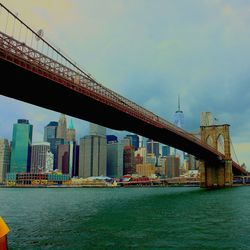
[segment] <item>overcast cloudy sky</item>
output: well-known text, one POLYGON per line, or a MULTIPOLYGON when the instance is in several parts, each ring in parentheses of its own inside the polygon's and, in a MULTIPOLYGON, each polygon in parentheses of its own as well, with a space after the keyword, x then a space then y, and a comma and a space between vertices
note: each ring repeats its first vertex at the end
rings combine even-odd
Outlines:
MULTIPOLYGON (((45 0, 41 1, 27 0, 1 0, 5 5, 36 30, 43 29, 47 39, 60 48, 84 69, 96 78, 99 82, 168 120, 173 122, 173 115, 177 108, 177 96, 181 95, 181 107, 185 116, 185 129, 189 131, 198 131, 200 112, 209 110, 217 118, 219 123, 227 123, 231 125, 231 138, 240 163, 246 162, 250 171, 250 35, 250 1, 246 0, 108 0, 45 0)), ((58 120, 58 113, 0 96, 0 137, 11 139, 13 123, 19 118, 27 118, 34 126, 34 141, 42 140, 44 126, 51 120, 58 120)), ((88 133, 88 126, 86 122, 74 119, 79 138, 88 133)))

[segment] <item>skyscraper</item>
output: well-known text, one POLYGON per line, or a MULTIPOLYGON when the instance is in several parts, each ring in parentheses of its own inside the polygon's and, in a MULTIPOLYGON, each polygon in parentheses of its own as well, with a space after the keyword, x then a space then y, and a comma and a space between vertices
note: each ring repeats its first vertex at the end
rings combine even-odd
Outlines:
POLYGON ((159 143, 151 139, 148 139, 147 142, 147 154, 151 154, 150 155, 154 154, 156 157, 157 159, 159 156, 159 143))
POLYGON ((125 138, 130 138, 131 139, 132 147, 133 145, 135 152, 139 147, 139 136, 135 134, 129 134, 128 136, 127 134, 125 138))
MULTIPOLYGON (((180 96, 178 96, 178 109, 175 113, 174 118, 174 125, 180 128, 183 128, 184 126, 184 115, 182 110, 181 112, 180 105, 180 96)), ((175 148, 174 153, 175 155, 179 155, 181 164, 182 165, 184 158, 184 152, 176 149, 175 148)))
POLYGON ((107 175, 110 177, 121 177, 123 174, 123 149, 124 147, 122 143, 113 141, 107 144, 107 175))
POLYGON ((58 159, 57 164, 58 162, 58 168, 62 173, 67 174, 69 173, 69 153, 70 145, 68 144, 60 144, 62 145, 58 145, 58 159))
POLYGON ((175 112, 174 117, 174 125, 180 128, 183 128, 184 126, 184 115, 182 110, 181 112, 180 105, 180 96, 178 96, 178 110, 175 112))
POLYGON ((79 176, 79 147, 80 149, 79 144, 78 146, 75 142, 74 144, 73 157, 72 172, 72 176, 79 176))
POLYGON ((0 139, 0 183, 1 183, 5 180, 6 176, 6 174, 9 170, 10 162, 10 147, 7 139, 0 139))
POLYGON ((171 156, 167 156, 165 162, 165 175, 169 178, 178 177, 180 174, 180 159, 179 157, 174 155, 169 155, 171 156))
POLYGON ((44 129, 44 141, 46 142, 50 142, 50 139, 54 139, 56 138, 56 134, 58 125, 58 122, 54 121, 51 121, 44 129))
POLYGON ((86 136, 85 137, 80 139, 80 143, 79 164, 79 176, 85 178, 91 176, 95 176, 106 175, 107 173, 107 151, 106 132, 106 128, 103 127, 92 123, 90 125, 90 135, 86 136))
POLYGON ((63 114, 61 114, 59 120, 56 134, 56 138, 59 139, 63 139, 64 141, 65 142, 67 138, 67 125, 66 116, 63 114))
POLYGON ((31 172, 36 173, 41 172, 43 173, 50 170, 53 170, 53 156, 51 156, 50 149, 50 143, 46 142, 42 142, 40 143, 34 143, 32 144, 31 163, 31 172))
POLYGON ((123 174, 131 174, 129 175, 136 173, 135 157, 134 148, 133 146, 126 146, 124 147, 123 156, 123 166, 124 164, 123 174))
POLYGON ((52 121, 44 128, 44 141, 50 143, 50 150, 54 157, 53 164, 53 169, 57 169, 57 159, 58 161, 57 152, 57 146, 65 143, 63 138, 58 138, 56 137, 57 135, 58 122, 52 121))
POLYGON ((72 118, 70 121, 69 128, 67 130, 67 138, 66 138, 68 142, 74 142, 76 139, 76 132, 74 126, 72 118))
POLYGON ((162 157, 170 155, 170 147, 167 145, 162 145, 162 157))
POLYGON ((29 172, 30 170, 31 156, 31 148, 32 138, 33 126, 29 124, 29 121, 24 119, 18 119, 18 121, 16 125, 15 123, 13 127, 12 144, 12 152, 11 157, 10 172, 29 172))

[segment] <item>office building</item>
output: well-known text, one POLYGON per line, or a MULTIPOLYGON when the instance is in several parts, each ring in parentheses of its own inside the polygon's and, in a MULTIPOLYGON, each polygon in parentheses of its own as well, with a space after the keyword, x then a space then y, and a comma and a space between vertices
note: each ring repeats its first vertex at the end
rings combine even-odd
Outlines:
POLYGON ((170 147, 166 145, 163 145, 162 148, 162 157, 170 155, 170 147))
POLYGON ((138 150, 139 146, 139 136, 135 134, 129 134, 128 136, 127 134, 125 138, 130 138, 131 140, 131 144, 134 148, 135 151, 138 150))
POLYGON ((150 164, 137 164, 136 167, 136 173, 139 175, 143 176, 150 177, 154 175, 155 175, 156 167, 154 165, 150 164))
POLYGON ((58 145, 57 150, 57 155, 58 159, 57 162, 58 166, 58 170, 62 172, 64 174, 69 174, 69 144, 60 144, 62 145, 58 145))
POLYGON ((159 156, 159 143, 151 139, 148 139, 146 144, 147 148, 147 154, 151 154, 150 155, 154 154, 156 157, 157 159, 159 156))
POLYGON ((7 139, 0 139, 0 183, 3 183, 5 181, 6 177, 6 173, 9 172, 10 162, 10 147, 9 143, 7 139))
POLYGON ((12 145, 11 162, 10 167, 10 171, 11 173, 24 172, 29 172, 30 170, 31 156, 31 151, 32 137, 33 127, 29 122, 28 120, 22 119, 18 119, 17 123, 13 125, 12 145))
POLYGON ((134 147, 132 146, 126 146, 124 147, 123 156, 123 160, 124 164, 123 173, 124 175, 131 174, 129 175, 136 173, 135 158, 134 147))
POLYGON ((79 165, 79 176, 85 178, 91 176, 99 176, 103 175, 103 176, 107 175, 107 147, 106 132, 106 128, 103 127, 96 124, 90 123, 90 135, 84 137, 80 139, 79 165))
POLYGON ((56 134, 56 138, 59 139, 63 139, 65 143, 67 139, 67 125, 66 116, 63 114, 61 114, 59 120, 57 129, 56 134))
MULTIPOLYGON (((79 147, 80 149, 79 145, 77 145, 74 141, 73 146, 73 154, 72 159, 73 157, 72 162, 72 167, 71 166, 71 159, 70 162, 70 168, 69 166, 70 170, 72 168, 72 178, 74 176, 79 176, 79 147)), ((70 151, 71 153, 71 148, 70 151)))
POLYGON ((57 146, 65 143, 63 138, 58 138, 56 137, 57 135, 58 122, 52 121, 44 128, 44 141, 50 143, 50 150, 53 155, 53 168, 54 170, 58 168, 57 163, 58 158, 57 151, 57 146))
POLYGON ((167 156, 165 162, 165 176, 168 178, 178 177, 180 174, 180 160, 179 156, 171 155, 169 156, 167 156))
POLYGON ((142 156, 143 162, 142 161, 143 164, 146 163, 147 157, 147 151, 145 147, 139 147, 137 151, 135 151, 135 155, 140 155, 141 158, 142 156))
POLYGON ((121 142, 117 142, 113 141, 114 142, 109 142, 107 145, 107 176, 112 177, 121 177, 123 174, 123 150, 124 146, 121 142))
POLYGON ((67 139, 66 137, 67 142, 72 142, 76 141, 76 132, 74 126, 72 118, 70 121, 69 128, 67 130, 67 139))
POLYGON ((50 143, 48 142, 43 142, 39 143, 34 143, 32 144, 31 163, 31 168, 30 172, 35 173, 40 173, 38 172, 44 173, 48 171, 53 170, 53 155, 50 151, 50 143))
POLYGON ((52 139, 56 138, 56 134, 58 125, 58 122, 54 121, 52 121, 47 125, 45 126, 44 131, 44 140, 45 142, 49 142, 50 139, 52 139))

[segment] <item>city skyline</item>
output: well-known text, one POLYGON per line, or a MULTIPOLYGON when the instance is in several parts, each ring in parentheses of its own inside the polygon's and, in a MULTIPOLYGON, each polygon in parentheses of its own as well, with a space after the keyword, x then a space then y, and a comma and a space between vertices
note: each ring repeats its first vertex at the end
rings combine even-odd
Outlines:
MULTIPOLYGON (((218 120, 218 123, 229 123, 231 127, 231 137, 237 155, 241 165, 245 161, 249 170, 250 160, 250 120, 249 97, 247 91, 249 74, 247 66, 250 62, 248 49, 250 38, 250 33, 248 29, 250 4, 243 1, 234 2, 230 1, 189 1, 188 3, 160 1, 158 6, 152 1, 138 1, 134 2, 110 1, 104 4, 97 1, 74 1, 70 2, 64 1, 45 1, 38 3, 26 0, 22 3, 12 0, 2 2, 36 30, 43 28, 46 38, 64 51, 85 69, 106 86, 131 99, 166 119, 172 122, 176 106, 176 97, 180 95, 183 103, 182 108, 185 114, 185 130, 194 131, 199 128, 199 116, 202 111, 211 111, 218 120), (81 27, 84 32, 70 27, 81 27)), ((3 118, 0 124, 1 136, 10 139, 9 127, 20 118, 28 119, 36 128, 37 139, 41 138, 43 128, 50 120, 57 120, 59 113, 46 110, 0 96, 0 113, 3 118)), ((76 129, 81 137, 87 134, 88 126, 82 121, 76 119, 76 129)))

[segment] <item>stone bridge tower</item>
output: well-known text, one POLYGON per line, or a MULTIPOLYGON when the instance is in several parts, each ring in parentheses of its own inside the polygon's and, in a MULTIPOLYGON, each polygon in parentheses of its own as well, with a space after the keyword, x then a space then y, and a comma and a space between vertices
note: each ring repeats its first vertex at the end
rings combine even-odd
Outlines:
POLYGON ((227 123, 222 125, 218 125, 200 126, 201 138, 202 141, 208 144, 226 156, 223 159, 220 163, 211 162, 207 161, 200 161, 200 165, 201 185, 203 187, 217 187, 232 186, 232 162, 230 146, 230 141, 229 126, 227 123))

